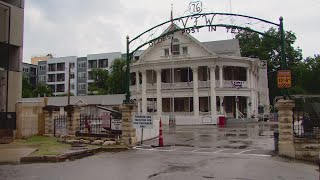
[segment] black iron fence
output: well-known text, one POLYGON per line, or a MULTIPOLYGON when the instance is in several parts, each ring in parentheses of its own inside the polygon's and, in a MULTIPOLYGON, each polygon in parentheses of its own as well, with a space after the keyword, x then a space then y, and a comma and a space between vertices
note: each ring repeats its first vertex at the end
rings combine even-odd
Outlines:
POLYGON ((108 119, 103 119, 103 117, 102 116, 88 115, 81 114, 80 117, 80 127, 79 131, 80 133, 99 134, 107 133, 107 129, 108 131, 110 128, 110 118, 108 119))
POLYGON ((59 135, 66 135, 68 133, 67 130, 68 129, 67 124, 67 116, 65 115, 58 115, 54 117, 54 136, 59 135))
POLYGON ((294 112, 293 117, 293 127, 294 137, 305 138, 320 138, 320 118, 313 116, 313 113, 299 112, 294 112))

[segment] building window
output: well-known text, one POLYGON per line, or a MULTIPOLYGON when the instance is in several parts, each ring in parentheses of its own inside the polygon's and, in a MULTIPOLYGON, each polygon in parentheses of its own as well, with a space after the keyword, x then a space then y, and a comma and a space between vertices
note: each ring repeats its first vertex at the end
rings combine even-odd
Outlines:
POLYGON ((48 71, 53 72, 51 71, 56 71, 56 64, 49 64, 49 68, 48 71))
POLYGON ((169 56, 169 49, 167 48, 165 49, 164 50, 164 54, 165 56, 169 56))
POLYGON ((86 72, 79 72, 78 75, 78 79, 85 79, 86 77, 86 72))
POLYGON ((107 68, 108 66, 108 59, 99 59, 99 68, 107 68))
POLYGON ((69 64, 69 65, 72 70, 75 66, 75 62, 74 64, 73 62, 69 64))
POLYGON ((65 63, 57 63, 57 71, 64 71, 65 69, 65 63))
POLYGON ((55 89, 55 85, 49 85, 49 88, 53 91, 51 92, 56 92, 55 89))
POLYGON ((39 67, 40 71, 46 71, 46 66, 44 65, 40 65, 39 67))
POLYGON ((70 90, 74 90, 75 87, 74 84, 70 84, 70 90))
POLYGON ((55 74, 48 74, 48 82, 55 82, 56 81, 56 77, 55 74))
POLYGON ((173 39, 172 42, 172 55, 180 55, 180 47, 179 40, 177 39, 173 39))
POLYGON ((78 86, 78 90, 86 90, 86 83, 79 83, 78 86))
POLYGON ((85 61, 83 62, 79 62, 78 64, 78 68, 86 68, 86 62, 85 61))
POLYGON ((60 82, 65 81, 65 74, 63 73, 59 73, 61 74, 57 74, 57 82, 60 82))
POLYGON ((57 84, 56 89, 57 87, 57 91, 55 92, 65 92, 65 85, 63 84, 57 84))
POLYGON ((88 69, 92 69, 97 68, 97 60, 89 60, 88 63, 88 69))
POLYGON ((46 75, 39 75, 39 81, 46 81, 46 75))
POLYGON ((75 78, 75 74, 73 73, 70 74, 70 79, 74 79, 75 78))
POLYGON ((29 73, 27 72, 29 72, 29 68, 27 67, 23 67, 23 72, 29 73))
POLYGON ((182 53, 183 55, 187 55, 188 53, 188 47, 182 47, 182 53))

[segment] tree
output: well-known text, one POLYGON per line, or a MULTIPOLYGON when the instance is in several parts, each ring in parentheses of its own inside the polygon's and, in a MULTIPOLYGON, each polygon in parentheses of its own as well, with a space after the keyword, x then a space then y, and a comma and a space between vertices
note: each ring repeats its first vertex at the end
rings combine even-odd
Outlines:
POLYGON ((90 92, 90 94, 98 93, 96 94, 108 94, 109 92, 109 88, 108 84, 109 74, 108 70, 100 69, 94 69, 91 71, 94 82, 88 87, 88 91, 90 92))
POLYGON ((32 97, 32 87, 28 79, 29 78, 23 77, 22 84, 22 97, 24 98, 28 98, 32 97))
POLYGON ((125 93, 125 74, 126 76, 125 69, 126 62, 124 59, 120 59, 120 58, 114 60, 111 66, 111 72, 110 76, 108 80, 109 90, 109 94, 121 94, 125 93))
POLYGON ((42 97, 44 96, 44 95, 48 97, 52 96, 53 94, 52 90, 48 85, 39 83, 36 87, 34 91, 33 90, 33 95, 34 97, 38 97, 39 94, 41 98, 42 97))
MULTIPOLYGON (((273 98, 282 94, 279 88, 277 88, 277 72, 280 68, 281 60, 281 53, 280 32, 274 28, 270 28, 266 33, 266 36, 262 36, 256 33, 252 32, 241 32, 235 36, 239 39, 241 55, 247 57, 258 58, 262 60, 268 60, 268 73, 270 96, 270 102, 272 102, 273 98), (278 38, 271 38, 276 37, 278 38)), ((293 71, 292 74, 294 74, 293 79, 293 87, 297 90, 301 91, 301 87, 298 85, 299 77, 294 75, 299 72, 299 66, 302 61, 302 51, 299 47, 294 49, 293 45, 296 40, 296 37, 294 33, 288 30, 285 34, 285 46, 286 60, 289 68, 293 71)))

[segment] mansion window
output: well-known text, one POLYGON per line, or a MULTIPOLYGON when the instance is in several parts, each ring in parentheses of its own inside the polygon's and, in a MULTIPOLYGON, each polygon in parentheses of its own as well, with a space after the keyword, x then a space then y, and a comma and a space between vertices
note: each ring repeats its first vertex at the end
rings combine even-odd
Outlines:
POLYGON ((70 79, 74 79, 75 78, 75 74, 73 73, 70 74, 70 79))
POLYGON ((75 62, 74 64, 73 62, 69 64, 69 65, 72 70, 75 66, 75 62))
POLYGON ((23 72, 29 73, 27 72, 29 72, 29 68, 27 67, 23 67, 23 72))
POLYGON ((172 42, 172 55, 180 55, 180 47, 179 40, 177 39, 173 39, 172 42))
POLYGON ((39 81, 46 81, 46 75, 39 75, 39 81))
POLYGON ((188 53, 188 47, 182 47, 182 53, 183 55, 187 55, 188 53))
POLYGON ((165 49, 164 50, 164 56, 169 56, 169 49, 167 48, 165 49))

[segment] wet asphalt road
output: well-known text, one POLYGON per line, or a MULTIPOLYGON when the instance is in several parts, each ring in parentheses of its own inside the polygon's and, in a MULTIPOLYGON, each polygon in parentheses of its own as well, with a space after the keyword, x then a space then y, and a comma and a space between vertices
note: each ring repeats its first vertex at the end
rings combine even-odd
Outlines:
MULTIPOLYGON (((129 151, 114 153, 104 153, 74 161, 58 163, 36 164, 8 165, 0 166, 0 179, 5 180, 9 179, 30 180, 40 179, 47 180, 90 180, 111 179, 124 180, 128 179, 133 180, 183 179, 183 180, 206 179, 211 179, 252 180, 268 180, 272 179, 279 180, 289 179, 287 180, 302 179, 309 180, 318 179, 319 173, 315 165, 303 163, 272 156, 272 151, 273 144, 269 144, 274 141, 271 136, 272 129, 267 126, 249 127, 240 126, 224 129, 220 129, 211 126, 195 127, 186 126, 184 127, 177 127, 173 130, 168 128, 164 130, 166 144, 175 144, 175 146, 161 148, 139 147, 129 151)), ((156 141, 149 141, 145 144, 156 144, 156 141)))

